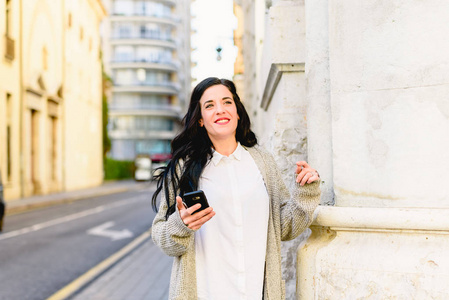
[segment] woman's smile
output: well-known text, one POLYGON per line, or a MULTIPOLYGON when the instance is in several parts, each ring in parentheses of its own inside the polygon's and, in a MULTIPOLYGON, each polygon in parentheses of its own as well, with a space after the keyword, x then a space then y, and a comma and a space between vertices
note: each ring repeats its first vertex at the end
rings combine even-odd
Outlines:
POLYGON ((226 118, 220 118, 215 121, 216 124, 225 125, 229 123, 230 121, 230 119, 226 118))

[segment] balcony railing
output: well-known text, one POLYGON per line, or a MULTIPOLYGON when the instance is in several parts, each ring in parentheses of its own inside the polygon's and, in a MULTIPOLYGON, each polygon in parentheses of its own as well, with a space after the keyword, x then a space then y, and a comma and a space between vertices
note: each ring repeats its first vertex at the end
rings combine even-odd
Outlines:
POLYGON ((5 35, 5 57, 10 60, 13 60, 15 56, 15 41, 7 35, 5 35))
POLYGON ((158 34, 146 33, 142 34, 116 34, 112 35, 112 39, 146 39, 159 40, 173 42, 175 41, 170 37, 162 37, 158 34))
POLYGON ((114 82, 114 86, 139 86, 158 87, 167 87, 171 88, 178 89, 178 85, 174 83, 170 82, 145 82, 137 81, 138 80, 124 83, 118 82, 114 82))
POLYGON ((137 103, 133 104, 127 103, 111 103, 108 108, 112 111, 119 110, 117 111, 126 110, 137 110, 160 111, 164 111, 171 112, 175 114, 179 114, 181 112, 181 108, 177 106, 168 104, 155 104, 137 103))
POLYGON ((170 66, 176 68, 179 66, 176 64, 171 60, 163 59, 150 59, 142 58, 128 57, 124 57, 122 58, 115 58, 110 62, 113 63, 142 63, 157 64, 161 64, 170 66))
POLYGON ((171 14, 161 14, 155 13, 151 11, 135 10, 137 11, 130 12, 126 12, 126 13, 118 11, 112 13, 112 16, 140 16, 151 17, 169 19, 174 19, 174 16, 171 14))

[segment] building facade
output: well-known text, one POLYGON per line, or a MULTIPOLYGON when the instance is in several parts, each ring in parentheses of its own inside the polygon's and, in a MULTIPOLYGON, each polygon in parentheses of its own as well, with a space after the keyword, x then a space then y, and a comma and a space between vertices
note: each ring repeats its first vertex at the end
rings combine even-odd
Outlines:
POLYGON ((449 103, 447 99, 449 88, 449 24, 449 4, 441 1, 422 2, 418 1, 331 1, 327 0, 253 1, 236 1, 244 11, 243 62, 244 99, 251 101, 250 112, 260 142, 273 152, 288 182, 294 160, 305 159, 319 171, 323 181, 321 205, 316 211, 316 220, 308 231, 295 241, 283 244, 283 265, 288 299, 445 299, 449 297, 449 260, 446 254, 449 249, 449 188, 445 183, 449 178, 449 158, 446 150, 449 145, 449 103))
POLYGON ((0 31, 3 37, 0 52, 0 169, 4 183, 6 200, 13 200, 20 197, 99 185, 103 179, 101 117, 101 72, 99 23, 105 13, 100 1, 93 0, 73 1, 63 1, 35 0, 19 1, 9 0, 0 4, 1 16, 0 31))
POLYGON ((104 2, 109 15, 103 24, 103 47, 105 70, 112 79, 113 85, 108 101, 109 105, 109 135, 111 139, 111 150, 108 156, 120 160, 133 160, 139 154, 148 154, 153 155, 170 153, 170 143, 178 130, 182 113, 185 107, 190 89, 190 1, 156 0, 109 0, 104 2))

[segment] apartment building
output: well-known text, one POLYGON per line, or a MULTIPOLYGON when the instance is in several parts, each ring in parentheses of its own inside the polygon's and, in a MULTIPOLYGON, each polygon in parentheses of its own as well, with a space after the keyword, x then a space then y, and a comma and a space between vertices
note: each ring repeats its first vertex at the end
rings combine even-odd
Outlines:
POLYGON ((139 154, 162 155, 170 153, 170 143, 178 131, 182 115, 187 102, 191 84, 190 73, 190 0, 175 1, 171 0, 106 0, 104 3, 109 15, 102 24, 103 50, 106 73, 112 78, 113 84, 108 97, 109 113, 108 133, 111 140, 111 150, 108 156, 120 160, 132 160, 139 154))
POLYGON ((101 20, 105 15, 105 11, 100 0, 81 0, 77 1, 63 0, 0 0, 0 33, 1 37, 0 58, 0 167, 7 201, 26 196, 90 187, 101 184, 103 177, 102 146, 102 101, 101 94, 102 87, 99 25, 101 20))

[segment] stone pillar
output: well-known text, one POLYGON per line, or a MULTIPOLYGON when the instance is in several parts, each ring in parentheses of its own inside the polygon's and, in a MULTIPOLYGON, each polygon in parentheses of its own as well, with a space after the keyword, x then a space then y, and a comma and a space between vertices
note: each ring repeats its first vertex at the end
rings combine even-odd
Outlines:
MULTIPOLYGON (((318 208, 310 239, 298 251, 298 299, 449 299, 449 260, 447 254, 449 250, 449 187, 446 183, 449 179, 449 104, 447 100, 449 93, 449 22, 449 3, 435 0, 423 1, 341 1, 329 0, 329 5, 318 8, 319 3, 309 3, 321 11, 308 14, 307 27, 329 22, 329 55, 333 182, 336 207, 322 206, 318 208)), ((305 66, 310 79, 315 77, 314 70, 320 71, 319 64, 305 66)), ((308 49, 315 49, 316 45, 308 38, 308 49)))
POLYGON ((306 29, 306 61, 305 65, 307 110, 307 130, 308 152, 309 163, 317 169, 323 182, 321 187, 322 191, 321 200, 321 204, 332 205, 334 201, 333 181, 332 122, 330 95, 329 45, 328 0, 316 0, 314 1, 307 1, 305 7, 306 20, 307 24, 306 29))
POLYGON ((355 0, 346 2, 330 1, 330 61, 331 67, 334 167, 334 185, 337 205, 342 206, 390 207, 449 207, 449 186, 447 182, 449 171, 449 117, 448 93, 449 89, 449 21, 449 3, 433 0, 424 4, 420 1, 382 1, 360 2, 355 0))

